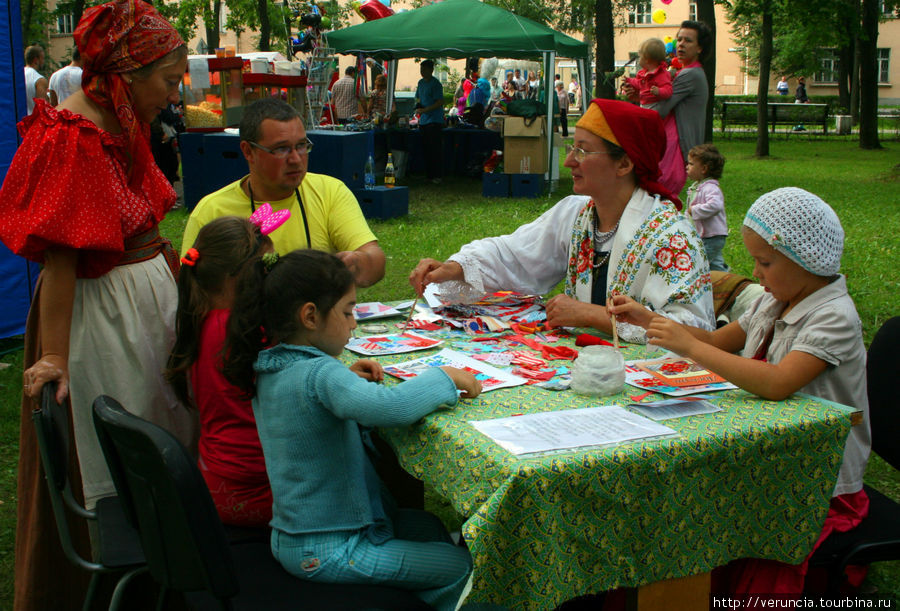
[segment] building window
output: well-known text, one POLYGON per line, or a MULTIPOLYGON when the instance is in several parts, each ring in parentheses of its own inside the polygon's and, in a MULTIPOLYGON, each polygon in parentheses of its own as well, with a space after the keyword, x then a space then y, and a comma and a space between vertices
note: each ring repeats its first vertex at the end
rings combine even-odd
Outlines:
POLYGON ((689 20, 697 21, 697 4, 694 0, 689 3, 689 20))
POLYGON ((629 9, 628 18, 628 25, 651 24, 651 1, 638 1, 629 9))
POLYGON ((889 74, 890 48, 878 48, 877 53, 878 83, 889 83, 889 74))
POLYGON ((57 27, 58 33, 63 34, 72 34, 74 30, 74 15, 70 13, 69 14, 59 15, 57 18, 57 27))
POLYGON ((817 83, 838 83, 839 59, 837 50, 833 49, 820 49, 819 54, 819 69, 814 76, 817 83))
POLYGON ((885 2, 885 0, 880 0, 879 5, 879 12, 883 17, 888 18, 893 18, 896 16, 894 7, 890 4, 885 2))

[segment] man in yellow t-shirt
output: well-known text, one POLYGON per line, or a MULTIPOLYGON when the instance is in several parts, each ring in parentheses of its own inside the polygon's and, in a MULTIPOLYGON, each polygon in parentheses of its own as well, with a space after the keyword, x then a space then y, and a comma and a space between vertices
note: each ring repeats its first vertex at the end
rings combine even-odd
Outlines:
POLYGON ((192 246, 201 227, 216 218, 231 215, 247 217, 263 202, 269 203, 274 210, 288 209, 292 213, 290 219, 269 235, 278 253, 283 254, 301 248, 311 248, 336 254, 353 273, 358 286, 371 286, 384 276, 385 256, 364 218, 355 196, 340 180, 324 175, 307 173, 308 155, 312 145, 308 139, 299 113, 290 105, 276 98, 267 98, 257 101, 245 108, 240 126, 240 147, 249 167, 249 175, 201 199, 189 217, 183 237, 182 252, 192 246))

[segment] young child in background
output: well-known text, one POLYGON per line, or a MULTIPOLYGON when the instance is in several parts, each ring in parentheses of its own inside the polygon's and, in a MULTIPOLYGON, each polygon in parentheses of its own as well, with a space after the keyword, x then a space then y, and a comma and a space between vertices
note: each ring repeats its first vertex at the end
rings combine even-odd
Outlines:
MULTIPOLYGON (((766 291, 738 320, 712 332, 685 326, 649 311, 626 296, 614 296, 610 312, 618 319, 647 328, 648 343, 661 346, 693 360, 744 389, 769 400, 781 400, 798 391, 859 409, 863 414, 863 423, 851 427, 829 513, 814 549, 832 532, 844 532, 857 526, 868 511, 868 499, 861 485, 871 445, 866 388, 866 354, 859 317, 847 289, 845 277, 838 273, 845 235, 837 215, 823 200, 804 190, 790 187, 778 189, 760 197, 748 211, 741 228, 744 244, 755 262, 754 273, 766 291)), ((729 564, 729 592, 802 593, 808 561, 795 565, 756 559, 729 564)), ((855 574, 849 581, 861 582, 863 575, 855 574)))
POLYGON ((687 213, 693 220, 699 235, 703 241, 711 270, 727 272, 729 268, 723 257, 723 251, 728 231, 723 195, 718 182, 724 169, 725 159, 713 144, 701 144, 690 149, 686 166, 687 179, 694 181, 687 189, 687 213))
POLYGON ((223 377, 221 355, 238 275, 246 265, 272 249, 272 241, 248 220, 233 216, 215 219, 201 229, 192 248, 186 252, 178 280, 179 302, 176 317, 176 340, 168 362, 167 377, 184 404, 197 407, 200 422, 199 455, 198 463, 222 522, 229 525, 265 527, 271 518, 272 499, 263 456, 250 401, 223 377))
POLYGON ((437 609, 454 610, 472 569, 468 550, 454 545, 436 517, 417 510, 394 510, 365 451, 359 426, 397 427, 410 425, 441 406, 455 406, 460 388, 463 397, 477 397, 482 387, 472 374, 452 367, 433 368, 412 379, 393 386, 382 386, 383 368, 373 360, 359 360, 348 368, 337 360, 356 325, 353 312, 357 293, 352 274, 337 257, 319 251, 299 250, 279 258, 273 253, 247 269, 238 287, 238 295, 229 324, 225 373, 239 388, 255 395, 252 402, 273 495, 272 552, 288 572, 302 579, 332 583, 383 584, 409 589, 437 609), (267 350, 264 337, 273 345, 267 350))
POLYGON ((642 68, 637 73, 636 77, 626 77, 624 81, 639 92, 639 104, 645 108, 654 108, 659 101, 670 98, 673 92, 672 79, 667 69, 665 43, 657 38, 649 38, 642 43, 639 48, 639 64, 642 68))

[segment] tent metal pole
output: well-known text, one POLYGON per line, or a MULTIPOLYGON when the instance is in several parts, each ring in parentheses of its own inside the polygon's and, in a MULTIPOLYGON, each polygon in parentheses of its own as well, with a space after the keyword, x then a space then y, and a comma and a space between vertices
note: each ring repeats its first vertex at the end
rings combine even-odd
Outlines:
POLYGON ((395 59, 388 60, 387 86, 386 113, 389 115, 393 109, 394 103, 394 96, 396 84, 398 60, 395 59))
POLYGON ((545 175, 545 179, 548 185, 548 191, 551 193, 555 191, 558 181, 552 179, 554 174, 553 169, 550 164, 554 161, 553 156, 555 131, 553 127, 553 100, 556 95, 554 87, 555 61, 556 55, 555 51, 543 52, 544 66, 544 86, 547 115, 547 157, 548 163, 545 175))
POLYGON ((582 114, 586 111, 591 89, 590 77, 588 73, 586 64, 584 59, 579 59, 578 62, 579 75, 581 86, 581 96, 580 105, 582 114))

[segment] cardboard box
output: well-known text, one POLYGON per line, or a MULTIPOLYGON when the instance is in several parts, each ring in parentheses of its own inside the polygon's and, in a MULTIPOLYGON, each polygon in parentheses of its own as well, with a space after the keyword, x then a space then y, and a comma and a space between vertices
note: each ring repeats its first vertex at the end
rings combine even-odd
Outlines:
POLYGON ((548 164, 547 160, 548 138, 546 123, 546 117, 540 116, 533 120, 520 117, 505 117, 503 125, 504 147, 504 173, 511 174, 544 174, 547 170, 548 164))

